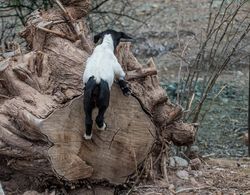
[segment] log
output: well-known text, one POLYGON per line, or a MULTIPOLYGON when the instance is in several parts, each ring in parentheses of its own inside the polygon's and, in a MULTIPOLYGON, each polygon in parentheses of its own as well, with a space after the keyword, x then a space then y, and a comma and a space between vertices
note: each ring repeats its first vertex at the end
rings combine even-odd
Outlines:
MULTIPOLYGON (((195 129, 192 125, 181 122, 182 111, 181 107, 170 102, 165 91, 159 84, 156 67, 152 59, 144 66, 139 63, 130 50, 130 43, 121 43, 116 52, 117 57, 127 75, 132 91, 132 96, 128 97, 124 96, 116 83, 112 86, 110 105, 105 116, 108 127, 106 131, 100 132, 94 128, 92 141, 83 140, 84 127, 83 96, 82 76, 87 59, 93 48, 93 43, 85 21, 80 19, 90 11, 90 0, 63 0, 64 12, 60 8, 47 11, 34 11, 28 21, 24 31, 20 33, 26 40, 32 50, 28 53, 6 59, 0 62, 0 152, 1 159, 0 166, 5 168, 0 170, 0 178, 13 181, 17 177, 17 173, 25 176, 26 183, 32 185, 32 189, 43 189, 44 185, 52 182, 58 184, 66 182, 75 182, 87 179, 100 181, 105 180, 113 184, 123 184, 147 158, 156 140, 163 136, 166 140, 171 141, 178 145, 189 145, 194 141, 195 129), (70 16, 70 20, 64 21, 65 12, 70 16)), ((24 185, 22 191, 28 191, 24 185)), ((95 110, 93 116, 97 115, 95 110)), ((7 183, 2 183, 6 187, 7 183)))

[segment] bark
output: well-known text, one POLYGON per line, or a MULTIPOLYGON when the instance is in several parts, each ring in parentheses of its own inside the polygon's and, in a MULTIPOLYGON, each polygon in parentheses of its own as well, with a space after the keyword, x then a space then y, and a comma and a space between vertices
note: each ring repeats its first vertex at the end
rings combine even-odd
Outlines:
POLYGON ((72 182, 86 178, 99 180, 106 179, 111 183, 118 184, 124 183, 129 175, 136 171, 137 167, 145 160, 150 152, 154 142, 161 137, 178 145, 188 145, 194 141, 195 129, 192 125, 185 124, 180 120, 182 115, 182 108, 170 102, 165 91, 159 84, 156 67, 152 59, 144 66, 139 63, 130 50, 130 43, 121 43, 116 54, 125 71, 132 89, 132 96, 128 97, 123 96, 118 86, 114 84, 112 88, 110 104, 105 117, 108 124, 108 130, 101 132, 94 129, 93 141, 85 141, 82 136, 84 131, 83 95, 82 76, 87 59, 93 48, 90 33, 83 19, 78 20, 87 14, 90 9, 90 1, 65 0, 61 2, 66 9, 65 13, 58 8, 47 12, 37 11, 32 14, 25 29, 21 34, 26 40, 32 51, 27 53, 0 61, 0 154, 4 160, 0 164, 5 167, 5 171, 0 170, 0 176, 7 177, 6 171, 12 174, 16 172, 32 177, 47 180, 51 178, 59 182, 64 181, 72 182), (70 20, 65 21, 65 14, 70 16, 70 20))

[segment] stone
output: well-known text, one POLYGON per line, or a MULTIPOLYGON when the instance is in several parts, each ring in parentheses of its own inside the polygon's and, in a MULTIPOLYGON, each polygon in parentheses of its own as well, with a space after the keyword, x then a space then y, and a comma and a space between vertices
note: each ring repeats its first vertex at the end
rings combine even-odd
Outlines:
POLYGON ((27 191, 22 194, 24 195, 43 195, 45 193, 39 193, 36 191, 27 191))
POLYGON ((199 158, 195 158, 195 159, 190 160, 190 166, 192 170, 198 170, 200 167, 202 163, 200 159, 199 158))
POLYGON ((191 175, 194 177, 199 177, 203 175, 203 172, 201 171, 194 170, 190 170, 189 173, 191 175))
POLYGON ((178 167, 188 167, 188 161, 180 157, 176 156, 173 157, 173 158, 175 162, 175 166, 178 167))
POLYGON ((193 145, 190 147, 190 151, 195 153, 199 153, 199 147, 195 145, 193 145))
POLYGON ((169 160, 169 166, 171 167, 175 167, 175 161, 173 157, 170 157, 169 160))
POLYGON ((168 188, 170 190, 174 190, 175 188, 176 187, 172 184, 170 184, 168 188))
POLYGON ((245 75, 244 74, 242 71, 237 71, 236 74, 237 77, 241 77, 245 75))
POLYGON ((0 195, 4 195, 4 193, 1 183, 0 184, 0 195))
POLYGON ((189 179, 189 173, 187 171, 183 170, 180 170, 176 172, 176 174, 180 179, 187 180, 189 179))

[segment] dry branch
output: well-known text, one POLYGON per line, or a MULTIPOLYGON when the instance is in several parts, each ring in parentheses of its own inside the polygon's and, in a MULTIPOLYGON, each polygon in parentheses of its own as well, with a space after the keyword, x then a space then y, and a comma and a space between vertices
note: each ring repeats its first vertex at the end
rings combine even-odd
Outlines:
POLYGON ((154 68, 145 68, 141 69, 132 71, 128 71, 126 75, 126 79, 129 81, 130 80, 143 78, 149 76, 157 75, 157 70, 154 68))
POLYGON ((76 38, 72 37, 70 37, 62 33, 54 31, 41 27, 37 27, 37 28, 46 32, 51 33, 60 37, 63 38, 67 39, 74 42, 75 40, 76 42, 76 38))

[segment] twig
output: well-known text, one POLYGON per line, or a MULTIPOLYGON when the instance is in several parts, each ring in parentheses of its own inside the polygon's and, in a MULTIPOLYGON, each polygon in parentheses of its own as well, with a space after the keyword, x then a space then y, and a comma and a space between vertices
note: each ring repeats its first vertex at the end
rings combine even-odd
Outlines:
POLYGON ((126 194, 127 195, 128 195, 133 191, 135 187, 138 183, 145 170, 146 166, 144 163, 143 169, 141 171, 140 175, 138 175, 133 185, 130 189, 126 194))
POLYGON ((77 35, 78 38, 79 36, 75 27, 73 24, 74 23, 74 19, 72 17, 64 7, 60 1, 61 0, 54 0, 55 2, 63 12, 68 24, 73 32, 73 33, 77 35))
MULTIPOLYGON (((177 103, 180 104, 181 104, 181 103, 183 100, 184 96, 183 95, 180 102, 180 94, 179 90, 180 92, 179 88, 181 84, 181 73, 183 65, 183 60, 180 60, 180 64, 178 74, 178 78, 177 93, 177 103)), ((192 38, 188 40, 183 49, 181 54, 181 58, 184 58, 185 53, 187 48, 188 48, 189 43, 194 39, 194 35, 192 38)), ((184 87, 183 90, 185 90, 184 87)), ((189 73, 189 68, 188 71, 189 73)), ((178 32, 177 34, 179 34, 178 32)), ((183 91, 182 92, 183 94, 183 91)))
MULTIPOLYGON (((163 154, 164 150, 164 144, 161 145, 161 150, 159 154, 153 163, 153 166, 156 165, 161 158, 163 154)), ((160 141, 163 142, 163 141, 164 140, 160 141)))
POLYGON ((193 99, 194 101, 195 93, 193 93, 193 94, 190 101, 188 108, 188 110, 190 110, 192 105, 193 99))
POLYGON ((55 2, 59 7, 65 14, 65 15, 69 16, 69 19, 70 17, 72 19, 71 16, 70 16, 69 15, 67 11, 64 7, 60 1, 61 0, 54 0, 55 2))
MULTIPOLYGON (((229 15, 228 19, 227 19, 222 23, 226 22, 227 23, 225 28, 218 42, 217 37, 219 30, 217 32, 214 39, 214 43, 211 50, 210 51, 210 55, 209 55, 212 60, 211 64, 213 65, 216 57, 217 51, 221 45, 222 40, 224 40, 224 38, 228 32, 230 33, 230 31, 228 31, 228 29, 230 25, 231 24, 232 24, 240 9, 244 4, 244 2, 240 4, 234 12, 233 14, 229 15), (214 50, 214 46, 216 45, 216 47, 214 50)), ((216 68, 215 66, 215 70, 216 72, 216 68)), ((223 16, 224 18, 224 15, 223 16)))
POLYGON ((217 79, 229 63, 232 57, 235 53, 239 45, 249 32, 250 28, 250 24, 246 27, 245 31, 240 37, 237 41, 237 42, 232 49, 232 50, 228 55, 227 57, 219 67, 213 74, 210 78, 208 82, 207 86, 204 92, 204 94, 201 99, 199 104, 197 106, 195 110, 195 114, 193 120, 194 123, 197 122, 198 118, 199 115, 202 107, 208 95, 208 94, 211 90, 217 80, 217 79))
POLYGON ((149 68, 145 68, 137 70, 129 71, 127 72, 126 79, 129 80, 137 79, 146 77, 148 76, 157 75, 157 70, 155 68, 151 68, 151 67, 149 68))
POLYGON ((93 11, 97 9, 110 0, 103 0, 102 2, 97 5, 93 8, 90 10, 93 11))
MULTIPOLYGON (((205 48, 206 48, 209 41, 216 32, 221 29, 223 24, 230 18, 230 15, 216 27, 215 28, 216 21, 218 17, 219 16, 223 5, 225 1, 226 0, 223 0, 217 13, 213 21, 213 23, 211 27, 211 29, 209 29, 210 25, 210 23, 207 25, 209 26, 207 30, 208 33, 207 34, 206 40, 201 44, 201 47, 198 53, 194 62, 194 66, 193 67, 194 69, 198 69, 199 65, 203 62, 204 63, 205 48)), ((194 71, 192 74, 189 74, 186 80, 185 87, 184 87, 185 89, 188 85, 189 92, 188 97, 190 96, 190 91, 191 93, 192 86, 195 86, 199 75, 199 72, 194 71), (194 78, 196 75, 196 79, 194 85, 193 82, 194 78)), ((229 6, 230 6, 232 2, 228 5, 229 6)), ((227 6, 226 10, 228 8, 227 6)))
POLYGON ((3 98, 10 99, 10 97, 2 94, 0 94, 0 98, 3 98))
POLYGON ((209 7, 209 16, 208 23, 206 31, 207 35, 210 28, 211 21, 212 15, 212 7, 214 0, 211 0, 209 7))
MULTIPOLYGON (((180 92, 179 88, 180 90, 181 78, 181 72, 183 64, 183 62, 184 61, 180 60, 180 64, 177 77, 177 87, 176 91, 177 91, 176 103, 180 104, 180 92)), ((179 33, 180 25, 180 11, 178 11, 177 26, 177 34, 176 32, 177 36, 178 44, 179 49, 181 49, 181 45, 179 33)), ((182 58, 183 57, 184 51, 185 48, 184 48, 181 54, 182 58)))
POLYGON ((138 19, 129 15, 123 13, 119 13, 110 11, 94 11, 91 13, 95 14, 99 13, 97 14, 110 14, 114 15, 128 18, 137 22, 139 22, 145 25, 148 24, 146 22, 138 19))
POLYGON ((147 129, 153 138, 156 139, 156 138, 149 128, 147 128, 147 129))
MULTIPOLYGON (((136 157, 135 149, 134 148, 130 149, 132 150, 134 160, 135 166, 136 174, 138 177, 138 163, 136 157)), ((132 146, 131 145, 131 147, 132 147, 132 146)))
POLYGON ((84 33, 84 31, 82 31, 82 33, 79 32, 76 26, 74 26, 74 22, 75 22, 71 15, 68 12, 64 7, 60 1, 61 0, 54 0, 55 2, 63 12, 65 16, 65 20, 66 19, 68 24, 72 31, 77 37, 77 39, 80 39, 83 49, 85 49, 89 55, 92 51, 92 48, 88 42, 84 33))
POLYGON ((164 152, 162 156, 161 162, 161 166, 163 177, 168 184, 169 184, 167 169, 167 151, 168 153, 167 148, 167 144, 164 144, 165 148, 164 147, 164 152))
POLYGON ((121 129, 119 128, 115 133, 112 138, 110 142, 109 149, 110 149, 115 137, 121 129))
POLYGON ((65 38, 73 42, 77 41, 75 40, 77 39, 68 36, 62 33, 51 30, 46 28, 37 26, 37 28, 41 30, 49 33, 54 34, 62 38, 65 38))
POLYGON ((178 58, 179 58, 185 63, 189 65, 191 65, 191 63, 186 59, 184 57, 177 53, 173 53, 173 52, 170 54, 178 58))
POLYGON ((210 103, 208 107, 205 111, 202 117, 201 118, 200 123, 203 121, 206 115, 210 110, 217 97, 218 97, 227 86, 228 85, 224 85, 220 90, 214 97, 212 101, 210 103))
POLYGON ((208 157, 213 157, 217 154, 213 153, 210 153, 212 154, 203 155, 202 158, 203 159, 210 158, 208 157))
POLYGON ((195 191, 204 189, 211 188, 211 186, 204 186, 200 187, 192 188, 187 188, 178 190, 175 192, 176 194, 180 193, 185 192, 195 191))
MULTIPOLYGON (((211 36, 211 34, 213 30, 216 23, 216 21, 221 12, 221 10, 225 2, 225 0, 221 0, 223 1, 221 2, 219 10, 215 16, 215 19, 214 17, 213 23, 210 29, 210 32, 209 29, 208 29, 209 33, 208 31, 208 36, 207 37, 211 36)), ((209 22, 208 28, 210 27, 210 23, 209 22)))
POLYGON ((87 39, 85 35, 84 30, 81 22, 80 24, 80 28, 82 28, 78 31, 82 32, 78 34, 80 35, 78 35, 82 44, 83 49, 85 49, 88 54, 91 54, 93 48, 92 48, 87 39))

